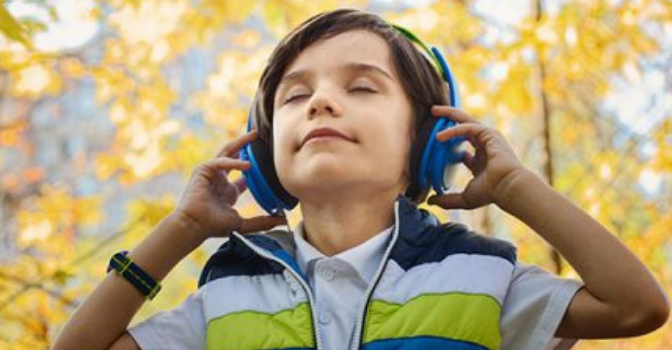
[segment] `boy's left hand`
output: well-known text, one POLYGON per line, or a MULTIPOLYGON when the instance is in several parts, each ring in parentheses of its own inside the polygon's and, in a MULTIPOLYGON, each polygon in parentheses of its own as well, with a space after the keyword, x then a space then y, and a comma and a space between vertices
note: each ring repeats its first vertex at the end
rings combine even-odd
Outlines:
POLYGON ((473 209, 493 203, 500 205, 507 196, 507 189, 513 188, 511 183, 524 176, 518 176, 527 170, 518 159, 513 150, 501 133, 494 129, 479 123, 476 119, 459 109, 435 105, 432 109, 432 115, 436 117, 448 117, 459 124, 439 132, 436 137, 440 142, 444 142, 451 138, 465 136, 468 141, 475 149, 475 155, 465 150, 462 161, 474 176, 461 193, 452 193, 430 196, 428 204, 437 205, 445 209, 473 209))

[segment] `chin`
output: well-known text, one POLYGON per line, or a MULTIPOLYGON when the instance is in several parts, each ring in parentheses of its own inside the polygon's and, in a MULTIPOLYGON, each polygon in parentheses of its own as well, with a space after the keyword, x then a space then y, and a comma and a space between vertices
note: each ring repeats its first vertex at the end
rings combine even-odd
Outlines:
POLYGON ((362 177, 354 174, 341 167, 340 169, 313 169, 313 171, 304 171, 300 173, 295 173, 288 176, 292 179, 281 178, 281 182, 288 192, 297 198, 301 198, 305 196, 309 197, 317 192, 332 192, 335 190, 352 188, 354 184, 360 183, 362 177))
POLYGON ((295 183, 299 183, 305 186, 315 187, 328 185, 332 187, 337 184, 348 184, 362 177, 357 175, 353 170, 342 165, 338 166, 316 167, 295 174, 295 183))
POLYGON ((329 177, 336 176, 343 177, 358 171, 362 168, 364 161, 348 154, 336 153, 323 153, 321 154, 315 154, 308 157, 302 157, 294 162, 295 165, 291 169, 295 176, 307 177, 318 176, 325 176, 329 177))

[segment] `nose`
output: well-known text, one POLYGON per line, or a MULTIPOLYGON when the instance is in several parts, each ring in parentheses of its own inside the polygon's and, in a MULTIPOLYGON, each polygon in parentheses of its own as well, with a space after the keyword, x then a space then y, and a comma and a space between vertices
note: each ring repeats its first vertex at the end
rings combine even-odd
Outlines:
POLYGON ((308 107, 309 109, 308 114, 310 119, 311 119, 318 115, 323 114, 327 114, 331 116, 341 116, 341 108, 336 101, 332 96, 325 92, 319 92, 315 91, 308 107))

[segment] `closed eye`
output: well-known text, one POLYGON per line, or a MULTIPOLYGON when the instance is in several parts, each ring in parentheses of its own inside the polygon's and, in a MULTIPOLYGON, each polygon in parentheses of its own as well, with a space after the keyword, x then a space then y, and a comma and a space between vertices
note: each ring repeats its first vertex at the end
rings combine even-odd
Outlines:
POLYGON ((295 95, 288 97, 290 98, 285 99, 284 104, 286 104, 297 101, 300 99, 306 98, 310 96, 309 94, 297 94, 295 95))
POLYGON ((348 91, 353 92, 361 92, 372 93, 376 93, 377 91, 371 88, 364 86, 357 86, 352 88, 348 91))

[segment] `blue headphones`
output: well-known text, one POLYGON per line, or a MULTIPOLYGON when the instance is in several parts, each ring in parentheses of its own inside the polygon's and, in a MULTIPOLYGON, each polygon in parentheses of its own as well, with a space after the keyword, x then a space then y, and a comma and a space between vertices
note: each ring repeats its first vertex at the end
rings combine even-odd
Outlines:
MULTIPOLYGON (((410 185, 405 194, 410 198, 414 198, 426 195, 429 190, 430 185, 438 195, 443 193, 450 187, 455 170, 455 164, 460 163, 462 156, 460 145, 464 142, 464 137, 454 138, 444 142, 436 141, 436 133, 456 125, 454 121, 447 118, 430 116, 424 120, 420 128, 418 137, 411 150, 411 174, 410 185)), ((283 210, 290 210, 298 204, 298 199, 294 197, 285 190, 278 179, 270 149, 263 140, 257 138, 243 147, 240 152, 240 159, 250 161, 251 167, 243 172, 247 186, 255 199, 264 210, 271 215, 280 215, 283 210)), ((446 60, 436 47, 429 48, 410 31, 397 25, 391 25, 398 31, 413 42, 419 45, 434 63, 443 79, 449 84, 449 101, 451 106, 457 108, 461 106, 458 88, 455 80, 446 60)), ((252 112, 248 115, 247 132, 252 130, 252 112)))

